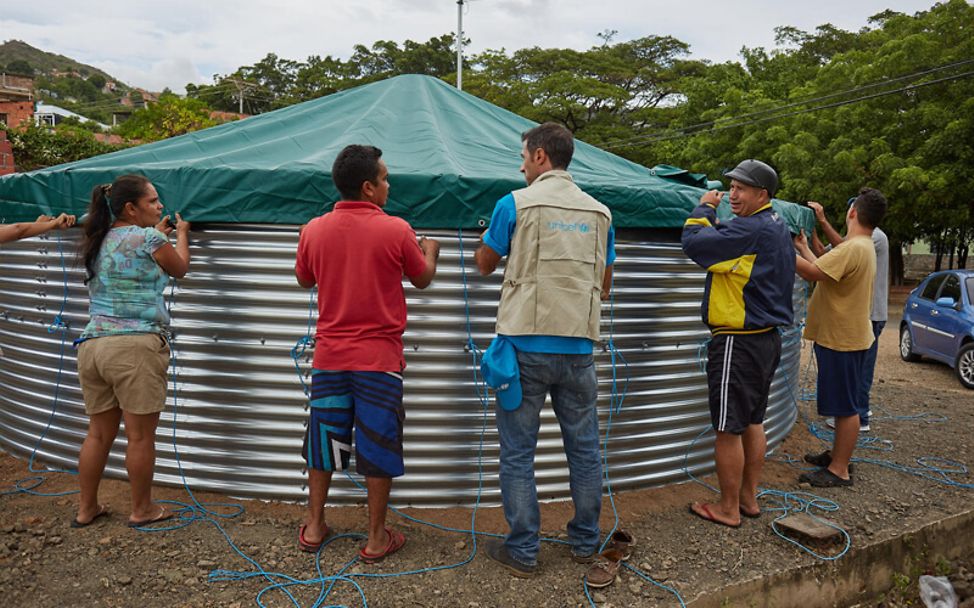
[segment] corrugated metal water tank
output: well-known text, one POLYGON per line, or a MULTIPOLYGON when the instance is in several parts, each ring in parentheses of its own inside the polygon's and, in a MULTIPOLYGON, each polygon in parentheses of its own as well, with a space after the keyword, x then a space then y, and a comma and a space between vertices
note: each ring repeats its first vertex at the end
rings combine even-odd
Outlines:
MULTIPOLYGON (((172 298, 176 381, 157 433, 156 482, 169 485, 181 484, 173 447, 173 436, 189 486, 238 496, 295 499, 306 496, 301 446, 307 406, 290 352, 309 327, 309 293, 297 286, 293 274, 297 227, 210 225, 191 234, 192 263, 189 275, 175 286, 172 298)), ((614 490, 647 487, 685 479, 684 464, 697 474, 713 470, 711 434, 690 446, 709 425, 706 384, 698 349, 709 334, 698 318, 705 274, 683 255, 679 245, 619 236, 617 243, 614 310, 603 308, 602 336, 611 336, 619 354, 615 371, 619 396, 626 390, 620 413, 613 416, 607 458, 614 490)), ((472 504, 477 496, 479 447, 483 436, 483 503, 499 503, 497 439, 490 400, 486 420, 475 382, 472 354, 467 347, 467 311, 474 344, 485 350, 493 334, 501 273, 480 278, 472 261, 478 233, 430 231, 443 244, 436 281, 428 290, 406 289, 410 320, 405 337, 405 476, 393 483, 394 504, 437 505, 472 504)), ((0 448, 26 459, 36 446, 40 461, 74 468, 87 423, 77 379, 73 342, 87 321, 87 292, 75 254, 80 232, 73 230, 5 245, 0 251, 0 347, 0 448), (68 332, 48 331, 66 296, 62 317, 68 324, 68 332), (62 333, 68 340, 60 357, 62 333)), ((794 402, 800 355, 797 340, 790 340, 773 383, 766 423, 770 449, 780 444, 797 417, 794 402)), ((540 497, 568 498, 568 474, 555 415, 544 409, 536 462, 540 497)), ((608 347, 596 350, 600 386, 599 409, 604 437, 612 397, 613 367, 608 347)), ((347 480, 336 475, 330 503, 358 502, 362 494, 347 480)), ((121 433, 108 462, 107 475, 124 478, 124 437, 121 433)), ((310 370, 310 351, 299 362, 303 374, 310 370)), ((803 295, 799 283, 795 292, 796 304, 803 295)))

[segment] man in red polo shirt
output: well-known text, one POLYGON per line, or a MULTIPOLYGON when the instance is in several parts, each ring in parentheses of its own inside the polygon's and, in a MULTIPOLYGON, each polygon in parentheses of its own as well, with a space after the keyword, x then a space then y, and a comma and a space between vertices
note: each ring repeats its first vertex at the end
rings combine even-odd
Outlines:
POLYGON ((332 168, 333 180, 342 198, 332 211, 310 221, 300 232, 295 269, 297 281, 305 289, 318 285, 318 316, 309 419, 302 452, 309 468, 309 511, 298 537, 300 549, 316 553, 329 532, 323 514, 333 470, 345 470, 350 461, 353 425, 355 430, 356 471, 365 477, 368 492, 369 536, 359 555, 367 563, 375 563, 404 546, 403 534, 384 525, 392 479, 404 473, 402 450, 403 407, 402 372, 405 367, 402 341, 407 315, 402 279, 405 274, 416 288, 427 288, 435 274, 440 243, 426 238, 418 240, 407 222, 382 211, 389 193, 388 170, 377 147, 350 144, 339 153, 332 168))

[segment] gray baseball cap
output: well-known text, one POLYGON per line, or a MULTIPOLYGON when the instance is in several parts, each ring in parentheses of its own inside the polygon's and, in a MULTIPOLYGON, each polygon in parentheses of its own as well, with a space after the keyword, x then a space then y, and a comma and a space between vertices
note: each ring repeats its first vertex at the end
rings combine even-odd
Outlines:
POLYGON ((761 161, 753 159, 749 159, 741 162, 732 170, 725 173, 724 176, 758 188, 762 188, 768 191, 769 195, 773 197, 778 187, 778 178, 777 174, 773 168, 761 161))

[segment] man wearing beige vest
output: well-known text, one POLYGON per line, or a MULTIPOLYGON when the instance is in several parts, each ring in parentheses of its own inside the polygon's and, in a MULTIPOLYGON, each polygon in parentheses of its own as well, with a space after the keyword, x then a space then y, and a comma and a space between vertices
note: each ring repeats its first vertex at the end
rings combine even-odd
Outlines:
POLYGON ((547 122, 522 134, 522 170, 528 186, 499 199, 475 257, 481 275, 491 274, 505 255, 507 259, 497 316, 497 333, 514 344, 522 394, 520 403, 501 402, 495 411, 500 443, 500 481, 505 517, 511 530, 504 541, 487 542, 487 554, 517 576, 530 577, 537 572, 540 519, 534 465, 541 411, 548 394, 560 425, 570 473, 570 484, 575 513, 567 528, 573 560, 580 563, 593 562, 598 547, 602 483, 597 409, 597 380, 592 352, 593 342, 599 339, 601 303, 608 295, 615 252, 610 210, 576 186, 567 170, 574 151, 573 135, 561 125, 547 122))

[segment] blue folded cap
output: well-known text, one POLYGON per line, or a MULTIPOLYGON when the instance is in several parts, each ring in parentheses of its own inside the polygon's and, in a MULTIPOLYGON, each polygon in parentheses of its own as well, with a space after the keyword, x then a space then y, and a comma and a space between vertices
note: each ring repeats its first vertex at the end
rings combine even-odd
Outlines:
POLYGON ((505 410, 509 411, 517 409, 520 405, 522 400, 522 391, 519 376, 519 368, 514 344, 505 336, 497 335, 483 356, 481 363, 481 372, 488 386, 494 389, 500 406, 505 410))

